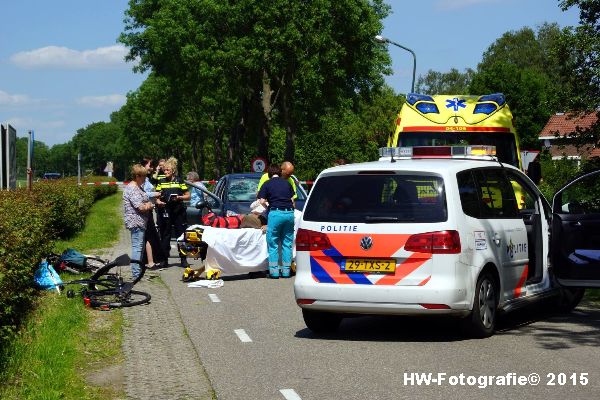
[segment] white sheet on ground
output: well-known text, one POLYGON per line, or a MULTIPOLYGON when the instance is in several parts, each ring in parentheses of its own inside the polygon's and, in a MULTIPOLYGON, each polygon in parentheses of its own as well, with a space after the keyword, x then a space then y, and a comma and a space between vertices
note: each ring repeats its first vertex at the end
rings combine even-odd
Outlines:
POLYGON ((221 279, 217 279, 219 280, 200 280, 193 282, 188 283, 187 287, 192 287, 211 288, 219 288, 223 286, 225 282, 221 279))
MULTIPOLYGON (((210 268, 220 269, 223 276, 243 274, 251 272, 264 271, 268 269, 268 254, 266 236, 260 229, 248 228, 234 229, 216 228, 200 225, 193 225, 188 228, 200 227, 204 229, 202 239, 208 245, 207 256, 205 262, 205 267, 210 268)), ((295 229, 296 231, 303 212, 297 210, 295 212, 295 229)), ((183 235, 176 240, 183 241, 183 235)), ((292 252, 295 258, 295 245, 292 252)))

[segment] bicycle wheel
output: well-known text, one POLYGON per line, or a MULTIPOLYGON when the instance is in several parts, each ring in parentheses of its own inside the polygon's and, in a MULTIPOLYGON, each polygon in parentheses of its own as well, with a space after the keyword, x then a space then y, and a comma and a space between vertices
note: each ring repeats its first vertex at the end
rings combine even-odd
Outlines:
POLYGON ((126 265, 117 262, 117 260, 108 263, 104 266, 98 269, 89 279, 93 281, 104 282, 108 284, 112 283, 112 287, 121 285, 125 282, 130 282, 135 285, 145 274, 146 268, 144 264, 141 265, 140 272, 137 278, 133 278, 131 269, 128 264, 126 265))
POLYGON ((124 291, 109 289, 106 290, 88 291, 84 298, 89 299, 89 305, 94 308, 103 309, 109 309, 134 306, 144 304, 149 302, 151 298, 150 294, 144 292, 132 290, 128 291, 124 291))
POLYGON ((99 290, 112 289, 117 288, 118 284, 112 280, 106 279, 100 280, 82 279, 77 280, 73 280, 64 282, 64 285, 80 285, 85 287, 80 290, 99 290))

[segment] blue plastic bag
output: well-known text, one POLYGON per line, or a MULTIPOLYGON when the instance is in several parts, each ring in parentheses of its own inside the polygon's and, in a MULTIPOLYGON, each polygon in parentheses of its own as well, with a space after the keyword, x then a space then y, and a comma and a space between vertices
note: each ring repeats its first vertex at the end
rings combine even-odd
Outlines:
POLYGON ((60 288, 63 284, 62 280, 53 267, 44 260, 40 264, 34 275, 34 282, 37 288, 47 290, 52 290, 56 289, 60 293, 60 288))

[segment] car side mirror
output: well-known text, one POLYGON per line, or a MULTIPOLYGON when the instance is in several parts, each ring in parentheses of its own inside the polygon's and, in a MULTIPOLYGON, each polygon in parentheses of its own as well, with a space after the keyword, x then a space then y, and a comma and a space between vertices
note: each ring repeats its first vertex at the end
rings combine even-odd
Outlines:
POLYGON ((201 210, 205 208, 210 208, 208 201, 204 200, 200 200, 202 201, 197 202, 195 206, 197 209, 201 210))

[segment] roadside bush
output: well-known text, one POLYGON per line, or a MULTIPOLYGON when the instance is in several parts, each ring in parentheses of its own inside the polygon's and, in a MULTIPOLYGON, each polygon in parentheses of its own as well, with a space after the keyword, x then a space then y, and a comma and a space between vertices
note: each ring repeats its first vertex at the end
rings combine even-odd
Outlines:
POLYGON ((86 217, 93 202, 118 191, 117 185, 77 185, 76 177, 57 180, 36 182, 30 192, 25 189, 10 191, 0 191, 0 266, 0 355, 3 347, 3 343, 15 333, 21 321, 31 306, 35 293, 33 286, 33 275, 41 259, 51 252, 54 239, 69 238, 85 226, 86 217))
POLYGON ((551 204, 554 194, 569 181, 592 170, 600 168, 600 159, 596 157, 591 159, 579 161, 565 158, 556 160, 552 160, 550 154, 543 154, 541 158, 542 176, 543 179, 539 186, 540 190, 551 204))
MULTIPOLYGON (((54 234, 61 238, 68 238, 82 229, 85 224, 85 219, 91 205, 96 201, 109 195, 117 192, 118 188, 116 185, 87 185, 87 181, 83 181, 81 186, 78 186, 76 177, 52 181, 41 181, 34 184, 33 191, 37 195, 44 207, 48 208, 50 212, 49 222, 50 228, 54 234)), ((97 182, 90 178, 89 182, 97 182)), ((104 177, 97 177, 101 179, 104 177)))
POLYGON ((42 257, 46 255, 51 249, 50 244, 51 238, 48 233, 49 210, 39 206, 37 196, 24 190, 10 192, 0 191, 0 214, 4 216, 0 220, 0 283, 0 350, 2 343, 16 331, 18 323, 30 308, 34 293, 32 286, 32 278, 35 270, 42 257))
POLYGON ((63 181, 41 181, 36 183, 33 187, 33 191, 39 200, 41 206, 47 208, 49 212, 49 228, 54 235, 61 237, 70 237, 84 226, 86 213, 94 200, 94 195, 93 191, 62 180, 63 181))

